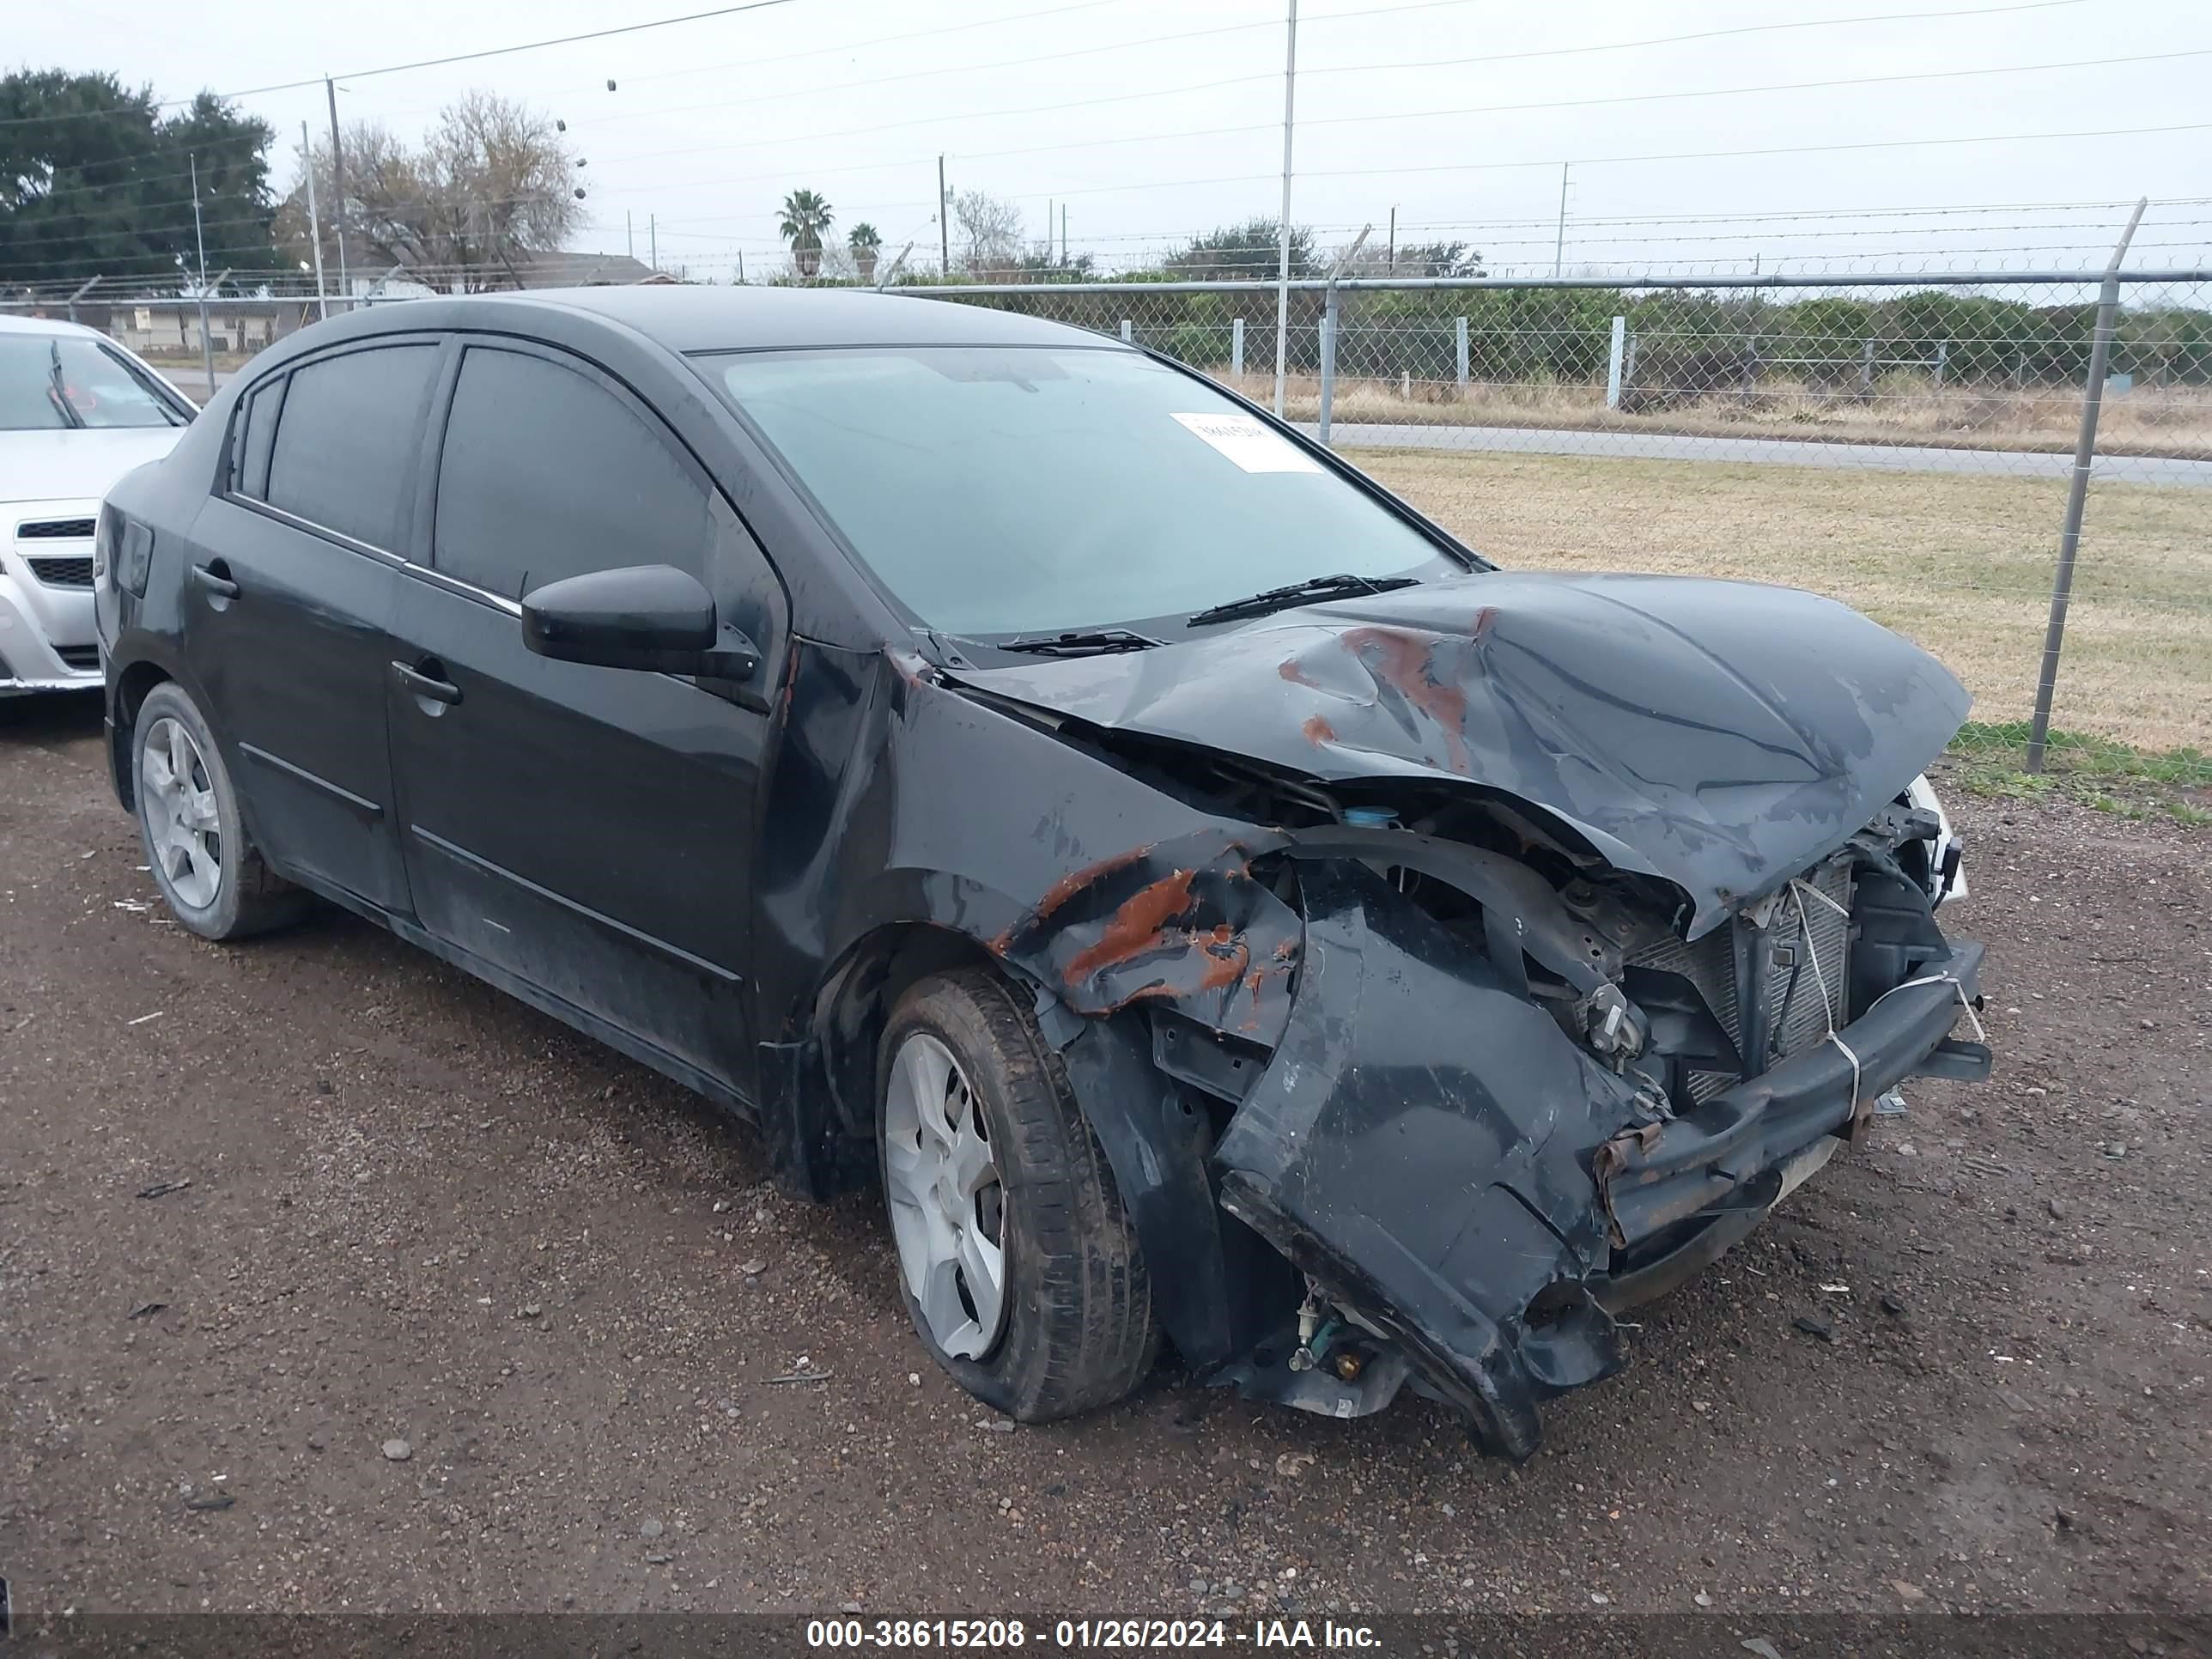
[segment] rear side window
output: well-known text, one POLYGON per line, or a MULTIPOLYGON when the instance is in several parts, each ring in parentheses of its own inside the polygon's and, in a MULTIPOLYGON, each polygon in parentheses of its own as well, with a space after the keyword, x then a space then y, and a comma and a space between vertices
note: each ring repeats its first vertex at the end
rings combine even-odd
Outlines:
POLYGON ((548 583, 601 568, 667 563, 705 579, 713 530, 708 491, 678 459, 670 440, 617 395, 586 374, 541 357, 497 349, 473 348, 463 361, 447 427, 438 483, 432 562, 444 573, 491 592, 514 599, 548 583))
POLYGON ((285 382, 281 376, 251 392, 242 402, 233 421, 229 489, 233 493, 266 501, 272 443, 285 382))
POLYGON ((297 368, 289 377, 267 472, 265 500, 289 514, 379 548, 399 550, 410 511, 411 469, 425 421, 427 398, 439 356, 434 345, 410 343, 355 351, 297 368))

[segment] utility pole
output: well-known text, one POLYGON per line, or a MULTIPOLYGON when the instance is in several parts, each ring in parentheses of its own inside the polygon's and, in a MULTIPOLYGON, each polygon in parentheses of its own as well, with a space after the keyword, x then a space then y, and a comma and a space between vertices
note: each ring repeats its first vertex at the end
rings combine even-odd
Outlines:
POLYGON ((950 272, 949 251, 949 197, 945 182, 945 157, 941 152, 938 159, 938 173, 939 220, 940 227, 940 272, 942 277, 949 279, 950 272))
POLYGON ((1559 218, 1558 239, 1555 246, 1555 264, 1553 275, 1556 279, 1563 274, 1564 240, 1567 200, 1570 162, 1563 162, 1559 218))
POLYGON ((200 198, 197 181, 197 159, 194 154, 189 159, 198 252, 199 313, 204 362, 208 389, 208 397, 211 401, 216 387, 210 324, 204 243, 200 198))
POLYGON ((1048 198, 1048 204, 1046 248, 1047 262, 1050 264, 1055 218, 1055 204, 1048 198))
POLYGON ((743 250, 739 249, 737 255, 737 274, 738 285, 745 285, 746 282, 744 269, 743 250))
POLYGON ((659 270, 657 250, 657 215, 649 215, 649 244, 650 263, 655 271, 659 270))
POLYGON ((1063 267, 1068 264, 1067 216, 1067 206, 1064 202, 1060 208, 1060 261, 1063 267))
POLYGON ((314 181, 311 144, 307 122, 301 121, 303 163, 316 283, 319 313, 321 319, 327 319, 328 309, 314 181))
POLYGON ((634 217, 632 210, 625 210, 626 255, 634 259, 635 254, 634 228, 634 217))
POLYGON ((1291 216, 1293 147, 1297 0, 1287 0, 1283 178, 1279 225, 1278 307, 1275 373, 1273 406, 1278 419, 1285 413, 1291 244, 1291 216))
POLYGON ((333 163, 334 230, 338 264, 338 283, 341 293, 351 308, 348 265, 343 151, 335 96, 334 82, 325 76, 333 163))
POLYGON ((1396 247, 1395 224, 1398 205, 1395 204, 1390 208, 1388 248, 1388 273, 1393 276, 1395 273, 1396 247))

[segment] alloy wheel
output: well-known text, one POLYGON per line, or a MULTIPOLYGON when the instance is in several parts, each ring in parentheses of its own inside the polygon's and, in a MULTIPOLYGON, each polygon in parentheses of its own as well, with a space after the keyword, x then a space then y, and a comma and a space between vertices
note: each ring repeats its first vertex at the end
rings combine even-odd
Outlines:
POLYGON ((935 1344, 949 1357, 980 1360, 997 1345, 1006 1317, 1004 1190, 976 1094, 943 1041, 918 1030, 901 1042, 890 1067, 884 1114, 886 1188, 895 1239, 905 1283, 935 1344))
POLYGON ((178 720, 164 716, 153 723, 143 739, 139 777, 149 847, 173 894, 195 911, 212 907, 221 890, 222 845, 219 809, 206 763, 189 730, 178 720))

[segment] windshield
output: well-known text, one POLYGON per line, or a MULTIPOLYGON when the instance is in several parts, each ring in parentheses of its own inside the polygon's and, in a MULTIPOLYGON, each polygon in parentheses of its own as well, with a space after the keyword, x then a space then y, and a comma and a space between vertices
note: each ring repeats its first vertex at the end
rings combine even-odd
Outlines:
POLYGON ((72 336, 0 333, 0 430, 15 430, 174 427, 185 425, 187 418, 120 358, 91 340, 72 336))
POLYGON ((1202 381, 1128 352, 1093 348, 866 348, 726 355, 711 360, 726 395, 756 423, 874 574, 927 627, 966 636, 1010 635, 1182 617, 1270 588, 1325 575, 1441 574, 1461 568, 1433 541, 1202 381))

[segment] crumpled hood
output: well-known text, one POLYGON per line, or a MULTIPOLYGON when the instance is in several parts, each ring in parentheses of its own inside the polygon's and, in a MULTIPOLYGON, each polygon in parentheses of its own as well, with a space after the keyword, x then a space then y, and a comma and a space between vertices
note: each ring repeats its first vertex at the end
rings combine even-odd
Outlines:
POLYGON ((1957 679, 1929 654, 1843 605, 1790 588, 1698 578, 1492 572, 1280 613, 1243 628, 1139 652, 957 672, 957 683, 1083 721, 1248 757, 1293 774, 1335 783, 1406 777, 1457 781, 1534 805, 1578 833, 1614 866, 1669 879, 1691 900, 1692 939, 1833 849, 1903 789, 1956 732, 1972 701, 1957 679))

